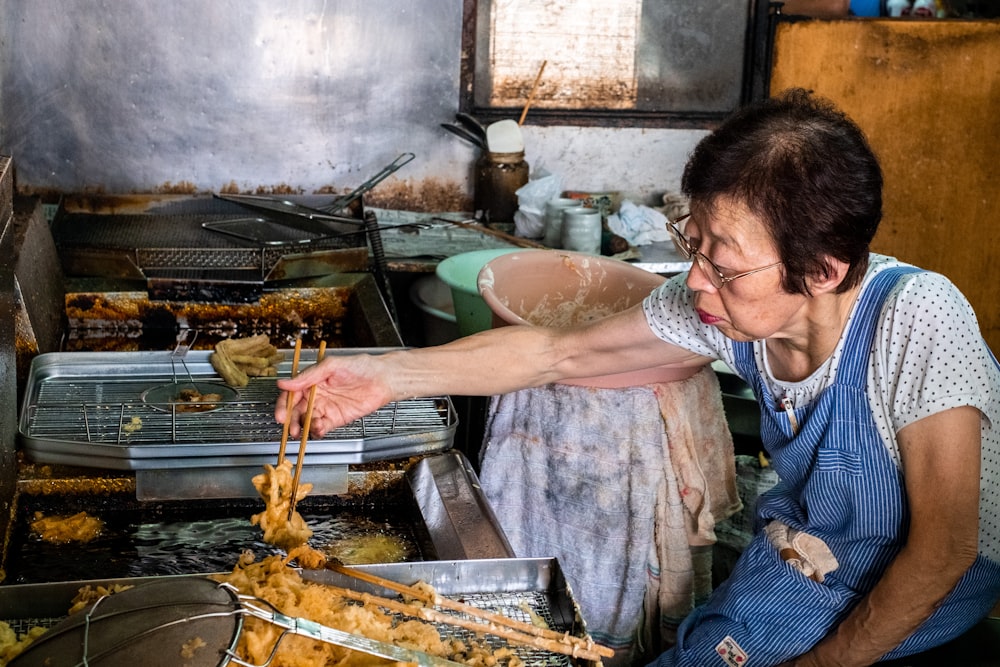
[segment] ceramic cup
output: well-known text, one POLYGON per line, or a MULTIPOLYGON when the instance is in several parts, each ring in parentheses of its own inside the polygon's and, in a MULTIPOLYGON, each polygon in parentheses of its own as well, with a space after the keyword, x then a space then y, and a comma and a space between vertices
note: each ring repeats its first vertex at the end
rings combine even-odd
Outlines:
POLYGON ((601 213, 597 208, 581 207, 563 209, 563 221, 561 237, 561 245, 563 249, 596 255, 600 254, 602 223, 601 213))
POLYGON ((580 206, 580 201, 576 199, 559 197, 550 200, 546 203, 545 212, 544 233, 543 244, 551 248, 557 248, 561 247, 562 224, 563 220, 562 214, 565 209, 580 206))

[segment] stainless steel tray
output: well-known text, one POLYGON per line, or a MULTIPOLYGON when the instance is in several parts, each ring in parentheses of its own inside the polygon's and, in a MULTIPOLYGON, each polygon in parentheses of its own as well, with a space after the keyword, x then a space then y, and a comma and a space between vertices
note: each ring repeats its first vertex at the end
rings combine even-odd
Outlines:
MULTIPOLYGON (((556 559, 552 558, 505 558, 499 559, 438 561, 356 566, 352 568, 404 584, 411 584, 422 581, 432 585, 439 594, 529 623, 533 613, 544 619, 552 629, 583 638, 588 637, 585 623, 556 559)), ((51 626, 64 617, 72 599, 81 587, 116 584, 133 585, 156 579, 151 577, 0 586, 0 618, 20 633, 34 626, 51 626)), ((376 585, 330 571, 303 571, 303 579, 321 584, 330 584, 388 597, 396 595, 376 585)), ((592 665, 596 663, 511 644, 510 648, 528 665, 592 665)), ((449 625, 435 624, 441 636, 465 636, 468 631, 449 625)), ((489 641, 496 648, 507 645, 501 638, 489 641)))
MULTIPOLYGON (((222 381, 208 361, 209 351, 190 351, 181 361, 170 352, 78 352, 41 354, 32 360, 19 421, 19 439, 26 454, 35 462, 130 470, 146 470, 229 466, 256 466, 276 461, 282 430, 272 417, 278 393, 274 378, 253 378, 247 387, 237 389, 205 412, 185 412, 157 397, 161 387, 175 381, 182 386, 202 383, 209 388, 222 381)), ((322 438, 308 440, 305 465, 346 465, 433 453, 451 448, 457 424, 457 415, 448 396, 395 402, 322 438)), ((329 350, 327 354, 382 353, 386 348, 329 350)), ((315 362, 316 350, 301 351, 300 370, 315 362)), ((279 377, 289 376, 292 352, 286 351, 287 360, 278 369, 279 377)), ((285 454, 297 457, 299 441, 289 440, 285 454)))

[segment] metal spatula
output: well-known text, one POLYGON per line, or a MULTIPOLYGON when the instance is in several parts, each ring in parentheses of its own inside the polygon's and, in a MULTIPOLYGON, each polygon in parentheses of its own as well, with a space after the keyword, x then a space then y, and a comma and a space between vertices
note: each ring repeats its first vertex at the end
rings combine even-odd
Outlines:
MULTIPOLYGON (((238 594, 231 586, 200 577, 168 577, 102 598, 87 610, 75 613, 50 629, 10 663, 9 667, 135 667, 175 667, 180 664, 192 667, 224 667, 230 664, 251 665, 236 657, 235 650, 244 627, 243 618, 249 616, 274 624, 284 631, 275 646, 274 652, 285 634, 295 634, 392 660, 430 667, 461 667, 459 663, 422 652, 338 630, 305 619, 286 616, 262 599, 238 594)), ((273 652, 264 666, 275 658, 273 652)))

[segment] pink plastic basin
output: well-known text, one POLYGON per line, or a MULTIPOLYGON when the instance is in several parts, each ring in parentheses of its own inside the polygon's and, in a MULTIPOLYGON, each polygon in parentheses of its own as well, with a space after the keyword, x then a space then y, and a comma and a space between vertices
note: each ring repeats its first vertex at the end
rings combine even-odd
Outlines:
MULTIPOLYGON (((494 328, 512 324, 526 324, 561 327, 575 325, 602 318, 640 303, 650 292, 664 281, 663 277, 615 259, 561 250, 523 250, 492 259, 480 271, 477 282, 480 294, 492 312, 494 328)), ((679 369, 657 366, 635 371, 563 381, 564 384, 610 388, 617 388, 678 380, 690 377, 698 369, 679 369)))

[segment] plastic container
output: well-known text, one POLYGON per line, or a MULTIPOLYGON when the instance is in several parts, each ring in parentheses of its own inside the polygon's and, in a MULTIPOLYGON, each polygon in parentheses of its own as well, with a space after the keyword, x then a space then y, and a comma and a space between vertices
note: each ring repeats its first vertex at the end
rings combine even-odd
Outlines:
POLYGON ((436 268, 436 276, 450 287, 455 312, 458 336, 466 336, 492 328, 492 312, 479 293, 477 283, 478 276, 482 268, 490 261, 500 256, 518 251, 519 248, 507 248, 478 250, 458 254, 441 261, 436 268))
MULTIPOLYGON (((512 324, 531 324, 547 326, 570 326, 605 317, 639 303, 654 289, 665 281, 663 277, 616 259, 560 250, 523 250, 491 259, 479 274, 478 285, 480 293, 493 314, 493 325, 497 327, 512 324)), ((617 388, 685 379, 697 372, 698 368, 678 369, 658 366, 635 371, 562 381, 562 384, 612 388, 617 388)))
POLYGON ((419 278, 412 283, 409 292, 410 300, 421 312, 424 343, 429 346, 444 344, 459 337, 451 288, 434 273, 419 278))
POLYGON ((882 0, 851 0, 850 5, 850 10, 853 15, 861 17, 879 17, 881 13, 882 0))

